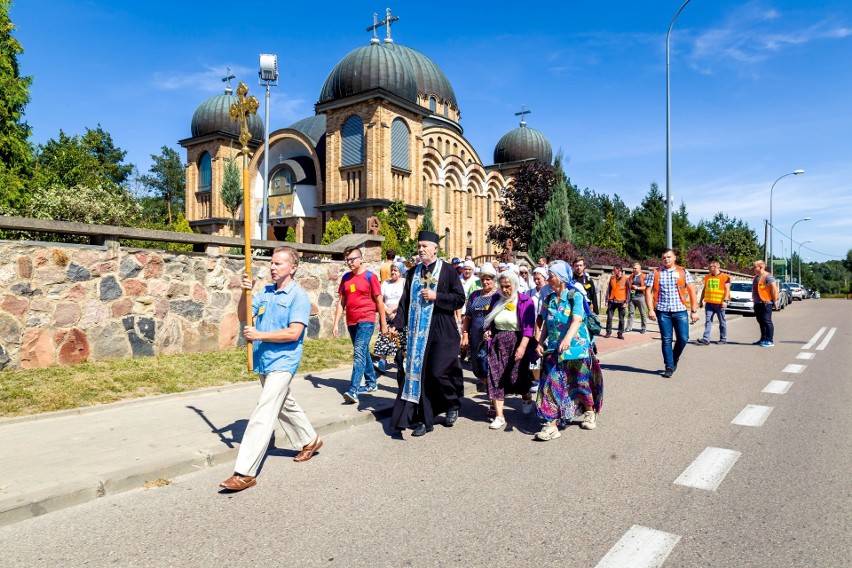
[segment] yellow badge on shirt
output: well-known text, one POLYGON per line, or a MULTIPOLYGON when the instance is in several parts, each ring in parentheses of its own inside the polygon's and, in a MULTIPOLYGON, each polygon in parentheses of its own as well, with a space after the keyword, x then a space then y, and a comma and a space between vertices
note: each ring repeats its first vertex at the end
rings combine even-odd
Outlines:
POLYGON ((510 302, 506 304, 505 308, 509 311, 514 311, 515 309, 515 305, 512 303, 510 302))
POLYGON ((266 304, 262 305, 258 308, 258 312, 257 315, 260 316, 264 314, 265 310, 265 305, 266 304))
POLYGON ((356 287, 354 283, 351 283, 350 286, 350 293, 355 293, 356 291, 356 287))

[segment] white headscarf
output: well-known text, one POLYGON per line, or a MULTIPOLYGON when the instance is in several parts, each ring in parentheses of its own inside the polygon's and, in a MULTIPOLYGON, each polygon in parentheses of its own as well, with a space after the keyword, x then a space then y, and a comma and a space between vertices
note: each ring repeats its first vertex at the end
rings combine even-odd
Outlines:
POLYGON ((517 307, 518 301, 518 278, 513 270, 505 270, 498 275, 496 279, 496 292, 499 298, 490 312, 486 317, 483 328, 487 330, 498 314, 511 302, 517 307), (503 279, 508 279, 513 287, 510 295, 504 295, 500 281, 503 279))

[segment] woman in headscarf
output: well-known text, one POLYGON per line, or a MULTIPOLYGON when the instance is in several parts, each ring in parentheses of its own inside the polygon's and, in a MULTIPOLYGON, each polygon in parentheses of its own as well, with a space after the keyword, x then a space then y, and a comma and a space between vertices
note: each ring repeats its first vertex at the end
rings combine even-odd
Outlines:
MULTIPOLYGON (((541 326, 543 321, 540 316, 542 303, 551 292, 551 290, 547 284, 548 275, 548 271, 546 267, 538 266, 533 271, 533 275, 534 287, 528 294, 532 300, 536 316, 536 329, 534 337, 540 337, 541 326)), ((535 360, 530 362, 530 369, 533 376, 533 383, 529 393, 534 394, 538 391, 538 386, 541 370, 541 357, 535 360)))
POLYGON ((484 381, 487 377, 487 346, 483 339, 485 317, 491 305, 495 291, 495 283, 496 271, 491 263, 486 262, 480 269, 479 278, 481 282, 482 288, 471 293, 466 302, 465 313, 462 324, 462 334, 461 345, 462 349, 469 348, 471 367, 474 374, 479 380, 478 389, 485 391, 484 381))
POLYGON ((560 437, 559 422, 567 423, 579 417, 582 429, 592 429, 596 428, 596 415, 601 409, 603 398, 603 378, 600 366, 591 349, 592 343, 584 321, 589 309, 585 296, 575 290, 570 268, 563 260, 550 264, 548 284, 553 292, 542 302, 541 312, 543 323, 537 350, 543 357, 543 372, 538 389, 537 408, 539 416, 548 422, 534 437, 542 442, 560 437))
MULTIPOLYGON (((404 288, 405 282, 404 277, 407 271, 405 265, 401 262, 393 262, 390 268, 390 279, 381 284, 381 293, 384 301, 386 318, 389 325, 394 319, 404 288)), ((376 369, 383 372, 387 369, 387 357, 394 358, 396 354, 402 331, 385 334, 379 334, 373 352, 380 357, 375 365, 376 369)))
POLYGON ((518 292, 518 279, 513 270, 506 270, 498 276, 497 296, 492 304, 484 322, 485 336, 488 341, 488 376, 487 385, 489 398, 494 406, 495 416, 489 427, 495 430, 505 428, 504 401, 507 394, 521 394, 524 401, 524 414, 531 412, 532 408, 529 392, 532 382, 532 376, 529 369, 530 354, 534 356, 535 309, 528 295, 518 292))

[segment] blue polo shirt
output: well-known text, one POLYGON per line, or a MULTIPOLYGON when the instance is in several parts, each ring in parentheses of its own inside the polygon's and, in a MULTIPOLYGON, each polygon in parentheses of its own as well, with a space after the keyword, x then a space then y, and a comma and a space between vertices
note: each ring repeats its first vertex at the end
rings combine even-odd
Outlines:
POLYGON ((278 331, 288 328, 291 322, 303 323, 305 328, 298 340, 285 343, 254 341, 254 371, 261 374, 267 374, 274 371, 285 371, 295 374, 301 361, 304 337, 308 326, 311 310, 311 304, 306 292, 292 280, 282 289, 276 290, 274 284, 265 287, 263 291, 252 296, 252 310, 255 317, 255 327, 260 331, 278 331))

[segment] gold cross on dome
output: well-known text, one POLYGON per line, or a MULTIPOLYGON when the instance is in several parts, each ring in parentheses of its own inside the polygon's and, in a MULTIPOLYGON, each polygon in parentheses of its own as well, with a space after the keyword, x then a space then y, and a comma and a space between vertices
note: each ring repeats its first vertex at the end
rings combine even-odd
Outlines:
POLYGON ((238 102, 231 104, 229 111, 229 115, 232 121, 239 121, 240 125, 240 131, 239 140, 242 146, 241 152, 248 155, 249 149, 247 145, 251 138, 251 134, 248 128, 248 116, 256 114, 259 107, 258 100, 253 96, 246 97, 248 89, 244 82, 240 82, 237 89, 238 102))

